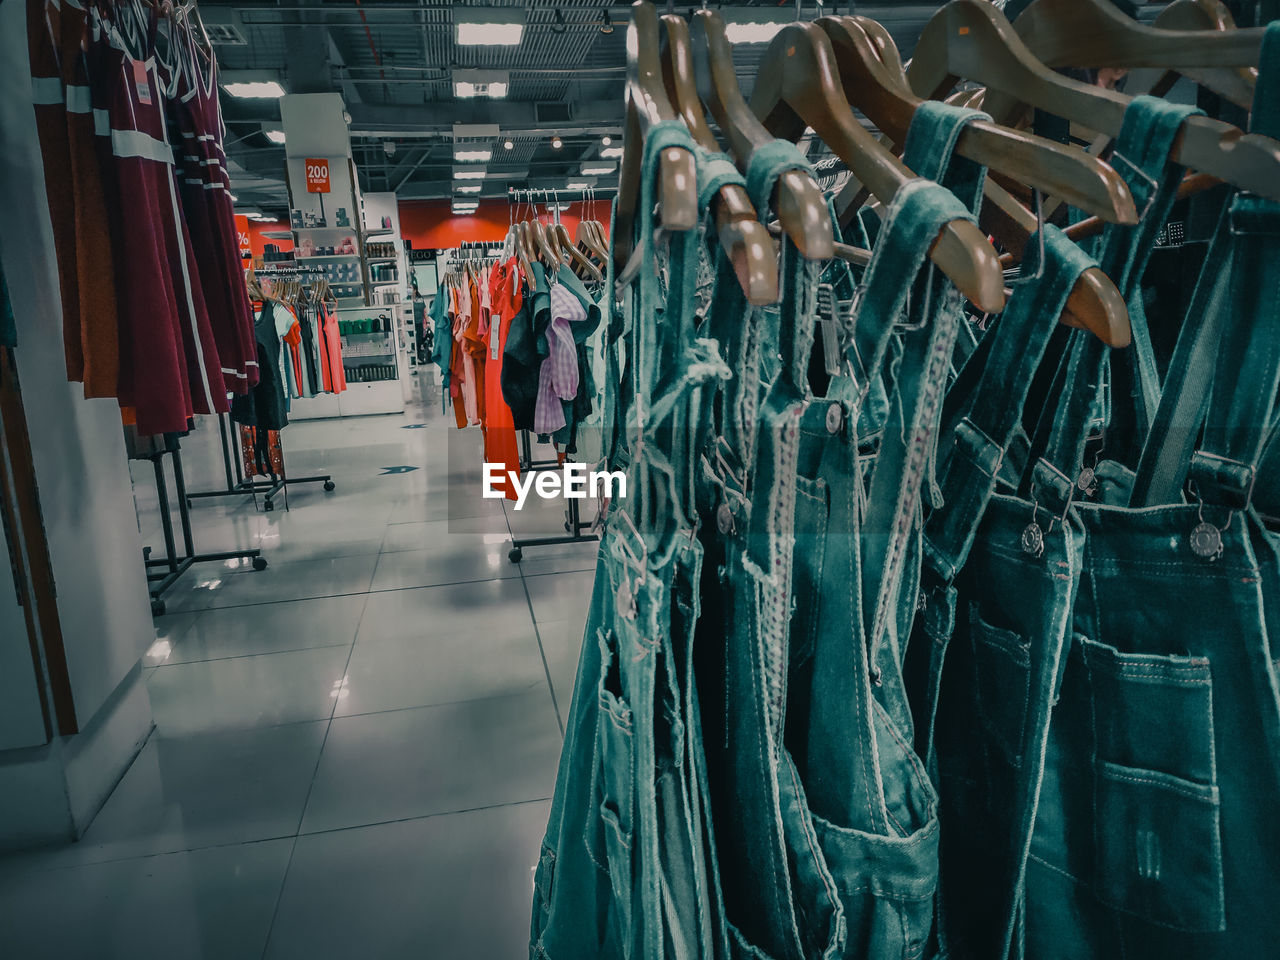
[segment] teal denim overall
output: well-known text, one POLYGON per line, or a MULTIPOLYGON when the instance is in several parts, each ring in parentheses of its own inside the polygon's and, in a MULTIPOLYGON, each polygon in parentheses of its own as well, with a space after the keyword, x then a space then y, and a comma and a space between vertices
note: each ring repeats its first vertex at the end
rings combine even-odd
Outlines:
MULTIPOLYGON (((912 344, 894 353, 894 406, 909 423, 924 427, 937 406, 924 388, 934 381, 929 361, 948 354, 955 322, 936 322, 943 286, 915 280, 941 224, 969 214, 949 191, 917 180, 895 199, 867 280, 848 354, 860 379, 854 384, 832 382, 832 399, 813 401, 807 382, 818 266, 804 261, 784 240, 782 309, 777 319, 734 308, 727 281, 718 286, 710 317, 722 333, 737 376, 722 392, 708 460, 716 494, 707 513, 721 536, 708 536, 708 576, 704 576, 704 608, 724 611, 721 624, 706 615, 698 639, 698 665, 718 860, 732 957, 918 957, 924 951, 930 930, 937 836, 932 789, 910 746, 910 734, 878 699, 878 692, 902 687, 891 643, 880 644, 888 668, 874 669, 870 630, 863 629, 861 524, 867 501, 854 421, 859 397, 883 368, 903 317, 926 319, 912 344)), ((758 158, 747 178, 757 202, 765 203, 782 170, 805 166, 790 147, 780 144, 758 158)), ((897 556, 876 588, 874 611, 896 611, 902 582, 897 544, 884 537, 881 552, 897 556)), ((876 514, 909 516, 919 485, 894 486, 876 514)), ((906 703, 899 691, 891 708, 906 703)))
MULTIPOLYGON (((720 881, 722 920, 730 958, 792 960, 840 956, 845 942, 842 908, 781 745, 781 712, 785 704, 786 623, 790 610, 791 505, 794 501, 794 479, 787 483, 786 464, 773 461, 795 434, 806 390, 805 376, 812 340, 812 298, 817 266, 804 261, 784 238, 779 308, 755 308, 747 305, 731 269, 721 256, 707 321, 709 334, 719 342, 735 377, 722 385, 704 432, 703 520, 699 533, 707 551, 701 584, 702 606, 694 657, 702 714, 709 806, 714 827, 709 854, 720 881)), ((748 192, 758 209, 767 209, 774 184, 786 170, 810 168, 794 146, 778 141, 755 152, 747 172, 748 192)))
POLYGON ((981 372, 971 393, 959 391, 965 376, 948 396, 939 459, 941 502, 926 520, 920 615, 906 656, 916 722, 916 744, 937 782, 942 827, 939 938, 951 958, 1007 957, 1013 933, 1040 781, 1043 746, 1081 558, 1080 528, 1070 517, 1045 543, 1041 555, 1022 550, 1020 538, 1035 512, 1031 503, 996 492, 1002 461, 1020 419, 1030 385, 1071 290, 1082 271, 1096 264, 1055 228, 1043 228, 1044 260, 1040 260, 1038 237, 1033 237, 1009 303, 970 360, 981 372))
MULTIPOLYGON (((1280 566, 1275 539, 1265 531, 1249 500, 1280 378, 1280 204, 1240 193, 1229 203, 1182 331, 1127 506, 1076 505, 1088 534, 1083 573, 1074 613, 1075 636, 1056 706, 1027 890, 1027 953, 1034 958, 1218 958, 1270 955, 1280 940, 1280 827, 1275 814, 1280 793, 1280 706, 1272 636, 1280 626, 1280 566)), ((1274 116, 1274 87, 1260 79, 1254 129, 1274 116)), ((1273 27, 1264 44, 1264 79, 1280 54, 1280 33, 1273 27)))
MULTIPOLYGON (((652 410, 663 405, 658 373, 668 367, 663 354, 680 330, 667 332, 662 322, 673 303, 663 303, 651 261, 627 289, 621 309, 610 306, 626 351, 621 361, 611 349, 613 369, 626 371, 615 394, 616 448, 625 452, 629 498, 614 505, 603 533, 586 632, 546 838, 536 874, 530 952, 532 958, 661 957, 706 954, 708 889, 698 886, 692 861, 698 860, 683 788, 684 730, 671 634, 672 586, 682 551, 694 542, 688 532, 674 536, 684 522, 670 464, 656 440, 671 415, 653 417, 652 410)), ((657 125, 646 138, 639 209, 652 209, 659 153, 672 145, 694 150, 686 129, 675 123, 657 125)), ((638 243, 648 250, 654 243, 652 217, 640 216, 638 243)), ((668 239, 685 250, 693 240, 684 233, 668 239)), ((672 254, 677 270, 684 252, 672 254)))
POLYGON ((861 288, 848 355, 851 376, 805 410, 799 456, 795 562, 795 611, 791 634, 786 738, 846 915, 847 957, 919 957, 929 947, 938 865, 937 800, 924 765, 912 748, 912 727, 901 670, 902 638, 915 612, 920 502, 932 468, 942 395, 961 319, 959 296, 925 257, 943 223, 971 216, 981 197, 984 170, 951 154, 964 125, 982 114, 931 102, 918 111, 909 132, 903 159, 914 172, 945 184, 945 188, 916 180, 889 208, 861 288), (869 417, 845 398, 864 396, 878 381, 888 385, 887 402, 879 417, 869 417))

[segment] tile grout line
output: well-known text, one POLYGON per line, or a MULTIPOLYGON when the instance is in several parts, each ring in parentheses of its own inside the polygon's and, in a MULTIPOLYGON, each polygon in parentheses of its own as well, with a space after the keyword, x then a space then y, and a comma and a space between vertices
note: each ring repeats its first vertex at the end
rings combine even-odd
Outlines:
MULTIPOLYGON (((549 666, 536 615, 533 607, 531 595, 524 570, 522 564, 516 564, 520 568, 519 572, 520 580, 524 592, 536 638, 547 684, 561 737, 563 741, 565 734, 565 726, 551 676, 549 666)), ((503 504, 504 514, 506 513, 506 500, 503 504)), ((510 530, 510 520, 508 516, 508 527, 510 530)), ((512 535, 514 540, 514 531, 512 535)))
MULTIPOLYGON (((274 904, 261 955, 262 960, 267 957, 271 941, 298 841, 302 834, 302 827, 314 788, 316 780, 343 687, 354 651, 354 647, 367 610, 369 591, 365 592, 365 601, 355 626, 346 664, 339 682, 338 695, 334 697, 334 701, 313 769, 310 782, 300 810, 298 822, 292 840, 288 857, 274 904)), ((370 587, 374 575, 370 574, 370 587)))

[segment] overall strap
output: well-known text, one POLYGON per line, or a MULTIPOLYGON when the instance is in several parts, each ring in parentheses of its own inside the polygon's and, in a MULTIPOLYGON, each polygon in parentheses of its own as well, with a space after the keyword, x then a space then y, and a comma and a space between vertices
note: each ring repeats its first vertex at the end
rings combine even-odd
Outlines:
MULTIPOLYGON (((1168 159, 1177 132, 1186 117, 1197 112, 1193 107, 1169 103, 1150 96, 1138 96, 1129 104, 1111 162, 1129 186, 1141 216, 1138 225, 1106 225, 1096 259, 1129 303, 1133 339, 1128 370, 1114 365, 1112 398, 1123 403, 1127 395, 1132 401, 1123 411, 1132 414, 1134 433, 1139 439, 1146 436, 1161 394, 1150 337, 1141 306, 1140 280, 1155 239, 1174 200, 1183 169, 1168 159)), ((1055 381, 1055 390, 1037 428, 1021 492, 1053 510, 1064 509, 1071 498, 1091 423, 1109 416, 1098 410, 1110 349, 1090 333, 1075 331, 1055 381)))
MULTIPOLYGON (((1237 193, 1224 210, 1199 279, 1171 364, 1166 391, 1140 464, 1130 504, 1138 507, 1179 501, 1188 474, 1203 502, 1240 507, 1250 503, 1280 378, 1280 204, 1251 194, 1237 193), (1199 450, 1192 452, 1203 423, 1199 450)), ((1264 36, 1250 132, 1280 136, 1280 23, 1274 23, 1264 36)))
POLYGON ((1168 160, 1176 137, 1184 119, 1200 110, 1149 96, 1135 98, 1126 111, 1120 136, 1109 161, 1129 186, 1139 213, 1139 223, 1128 226, 1109 224, 1104 231, 1098 261, 1105 273, 1113 280, 1129 305, 1133 342, 1126 365, 1113 365, 1114 397, 1122 404, 1128 394, 1134 397, 1133 407, 1122 407, 1122 418, 1133 412, 1136 436, 1145 437, 1160 396, 1159 376, 1141 294, 1141 280, 1156 239, 1172 207, 1184 168, 1168 160))
MULTIPOLYGON (((658 314, 666 307, 656 257, 649 257, 629 285, 624 332, 631 395, 629 409, 618 410, 627 433, 635 493, 626 500, 626 507, 642 530, 648 528, 647 516, 655 506, 650 497, 652 491, 644 464, 654 427, 650 409, 652 394, 661 373, 661 344, 667 332, 660 329, 658 314)), ((652 251, 656 243, 655 210, 658 172, 662 151, 676 146, 694 154, 695 148, 687 128, 680 120, 670 120, 653 125, 644 138, 636 222, 635 250, 652 251)), ((671 239, 682 239, 680 234, 674 234, 671 239)))
MULTIPOLYGON (((863 538, 863 614, 868 633, 868 656, 877 674, 885 674, 878 661, 880 646, 898 606, 904 584, 904 564, 919 520, 921 491, 934 458, 941 407, 961 313, 960 298, 948 280, 926 261, 928 251, 944 224, 960 219, 977 220, 973 212, 980 201, 984 171, 965 161, 953 162, 951 153, 965 125, 986 114, 939 104, 916 112, 908 136, 904 160, 913 170, 928 169, 942 184, 917 179, 902 189, 891 205, 869 269, 855 329, 856 357, 866 364, 864 378, 878 371, 895 324, 905 307, 907 317, 888 420, 870 482, 863 538), (954 179, 963 197, 948 189, 954 179), (904 303, 909 289, 912 303, 904 303)), ((892 659, 900 665, 900 654, 895 649, 892 659)))
POLYGON ((926 525, 924 550, 926 562, 943 582, 951 583, 967 559, 1011 437, 1020 420, 1036 369, 1043 357, 1069 295, 1081 273, 1097 264, 1053 225, 1044 226, 1044 262, 1040 261, 1039 244, 1033 236, 1010 302, 992 331, 982 340, 988 352, 966 414, 946 436, 954 436, 955 446, 942 470, 942 505, 931 514, 926 525))
MULTIPOLYGON (((798 388, 807 382, 807 367, 813 336, 813 304, 820 264, 804 259, 784 234, 780 264, 780 304, 758 308, 747 303, 731 263, 723 253, 717 256, 715 287, 708 313, 708 334, 719 343, 734 377, 725 385, 722 397, 721 426, 723 441, 716 456, 716 471, 723 472, 726 465, 735 473, 734 484, 741 489, 753 471, 758 414, 765 395, 772 385, 765 380, 770 357, 782 356, 782 374, 798 388)), ((792 169, 813 173, 812 167, 793 143, 776 141, 754 150, 745 177, 747 192, 760 217, 766 217, 778 179, 792 169)))

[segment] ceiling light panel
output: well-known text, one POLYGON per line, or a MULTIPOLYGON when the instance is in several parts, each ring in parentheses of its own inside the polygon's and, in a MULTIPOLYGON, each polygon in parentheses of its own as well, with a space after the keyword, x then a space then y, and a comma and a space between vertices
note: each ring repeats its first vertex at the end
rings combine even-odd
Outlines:
POLYGON ((465 184, 454 187, 459 194, 477 194, 482 190, 482 186, 478 184, 465 184))
POLYGON ((276 144, 284 144, 286 141, 286 136, 283 130, 264 130, 263 132, 267 138, 267 139, 276 144))
POLYGON ((452 72, 454 96, 461 99, 476 98, 505 98, 509 91, 509 71, 459 69, 452 72))
POLYGON ((455 180, 483 180, 486 174, 482 168, 481 170, 455 170, 453 176, 455 180))
POLYGON ((615 166, 612 162, 607 164, 584 164, 580 171, 583 176, 597 176, 614 174, 615 166))
POLYGON ((240 98, 278 99, 287 93, 279 82, 272 80, 270 81, 227 82, 222 84, 224 90, 230 95, 240 98))
POLYGON ((488 162, 492 156, 492 149, 477 149, 475 150, 459 150, 455 152, 454 157, 455 161, 464 162, 488 162))
POLYGON ((455 11, 455 39, 460 46, 518 46, 522 41, 526 18, 525 11, 518 7, 469 7, 455 11))
POLYGON ((601 157, 611 159, 619 159, 623 156, 624 148, 620 146, 616 147, 609 147, 601 151, 601 157))

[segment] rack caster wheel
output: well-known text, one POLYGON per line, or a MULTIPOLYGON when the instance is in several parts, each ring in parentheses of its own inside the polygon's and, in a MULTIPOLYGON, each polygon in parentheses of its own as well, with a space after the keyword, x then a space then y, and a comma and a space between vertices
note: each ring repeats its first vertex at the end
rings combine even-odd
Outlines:
POLYGON ((519 547, 513 547, 508 554, 509 560, 514 564, 520 563, 522 559, 522 549, 519 547))
POLYGON ((260 572, 266 569, 268 565, 268 562, 266 558, 260 556, 252 558, 252 566, 254 570, 260 572))
POLYGON ((323 486, 324 492, 332 492, 336 489, 336 485, 333 481, 329 480, 324 482, 323 486))
POLYGON ((164 601, 159 599, 153 599, 151 602, 151 610, 153 617, 163 616, 166 612, 166 606, 164 601))
POLYGON ((264 500, 264 510, 269 512, 274 510, 274 505, 273 501, 269 500, 264 500))

